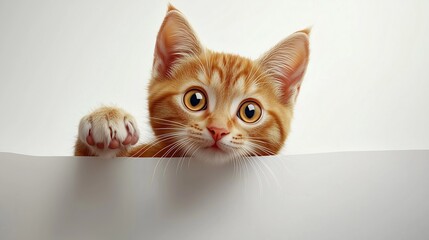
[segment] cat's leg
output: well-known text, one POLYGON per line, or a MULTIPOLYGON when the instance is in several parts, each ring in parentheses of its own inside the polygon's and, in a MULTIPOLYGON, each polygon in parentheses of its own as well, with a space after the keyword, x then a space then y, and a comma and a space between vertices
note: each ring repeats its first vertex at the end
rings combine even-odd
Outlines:
POLYGON ((75 147, 75 156, 101 156, 105 157, 126 156, 130 147, 138 142, 139 134, 134 117, 123 110, 115 107, 101 107, 81 119, 79 126, 79 132, 75 147))

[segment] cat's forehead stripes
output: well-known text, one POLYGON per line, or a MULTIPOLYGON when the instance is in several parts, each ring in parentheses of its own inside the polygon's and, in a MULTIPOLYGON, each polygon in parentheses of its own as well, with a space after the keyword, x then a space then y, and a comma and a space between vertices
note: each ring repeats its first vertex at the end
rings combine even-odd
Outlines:
POLYGON ((215 69, 215 70, 212 71, 211 76, 209 79, 210 79, 210 84, 213 85, 221 85, 222 83, 222 81, 219 71, 215 69))
POLYGON ((195 79, 208 86, 216 89, 221 93, 232 93, 234 92, 242 94, 251 94, 257 90, 258 88, 256 80, 261 76, 260 69, 254 66, 254 63, 249 59, 229 54, 217 53, 206 53, 206 55, 198 58, 203 63, 198 65, 199 68, 195 79))
POLYGON ((207 73, 203 70, 199 70, 197 76, 197 80, 200 81, 200 82, 205 84, 208 85, 208 80, 206 74, 207 73))

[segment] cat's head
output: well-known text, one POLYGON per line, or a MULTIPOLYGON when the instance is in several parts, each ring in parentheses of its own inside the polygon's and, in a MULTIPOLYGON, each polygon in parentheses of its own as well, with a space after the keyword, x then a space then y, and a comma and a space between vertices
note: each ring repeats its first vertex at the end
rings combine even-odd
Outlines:
POLYGON ((309 52, 309 29, 294 33, 257 59, 253 60, 236 55, 214 52, 203 47, 189 24, 181 13, 173 7, 169 6, 166 16, 158 34, 154 57, 152 76, 149 89, 149 108, 151 125, 158 139, 168 144, 170 150, 181 154, 169 154, 193 156, 217 163, 221 163, 251 155, 272 155, 278 153, 288 136, 294 106, 308 62, 309 52))

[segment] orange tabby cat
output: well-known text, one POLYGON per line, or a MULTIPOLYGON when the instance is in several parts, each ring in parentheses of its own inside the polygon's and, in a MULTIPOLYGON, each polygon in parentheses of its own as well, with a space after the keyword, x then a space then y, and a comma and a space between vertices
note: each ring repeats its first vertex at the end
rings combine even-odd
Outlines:
POLYGON ((152 143, 133 146, 138 142, 139 136, 135 119, 122 109, 113 107, 102 107, 81 119, 79 133, 75 148, 75 156, 98 156, 171 157, 194 156, 212 162, 220 163, 246 156, 272 155, 278 153, 288 136, 293 109, 308 62, 309 54, 309 29, 298 31, 282 41, 258 59, 254 60, 231 54, 214 52, 203 47, 189 24, 181 13, 170 5, 157 37, 151 81, 149 87, 149 103, 150 123, 157 139, 152 143))

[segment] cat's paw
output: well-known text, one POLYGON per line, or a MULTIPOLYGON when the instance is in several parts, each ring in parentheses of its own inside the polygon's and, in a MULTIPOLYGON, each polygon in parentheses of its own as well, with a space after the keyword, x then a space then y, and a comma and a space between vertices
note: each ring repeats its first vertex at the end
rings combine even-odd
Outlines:
POLYGON ((123 110, 115 107, 102 107, 87 115, 81 119, 79 126, 79 132, 78 136, 79 140, 87 146, 91 153, 97 156, 110 157, 115 157, 118 153, 127 149, 138 142, 139 134, 134 117, 123 110))

